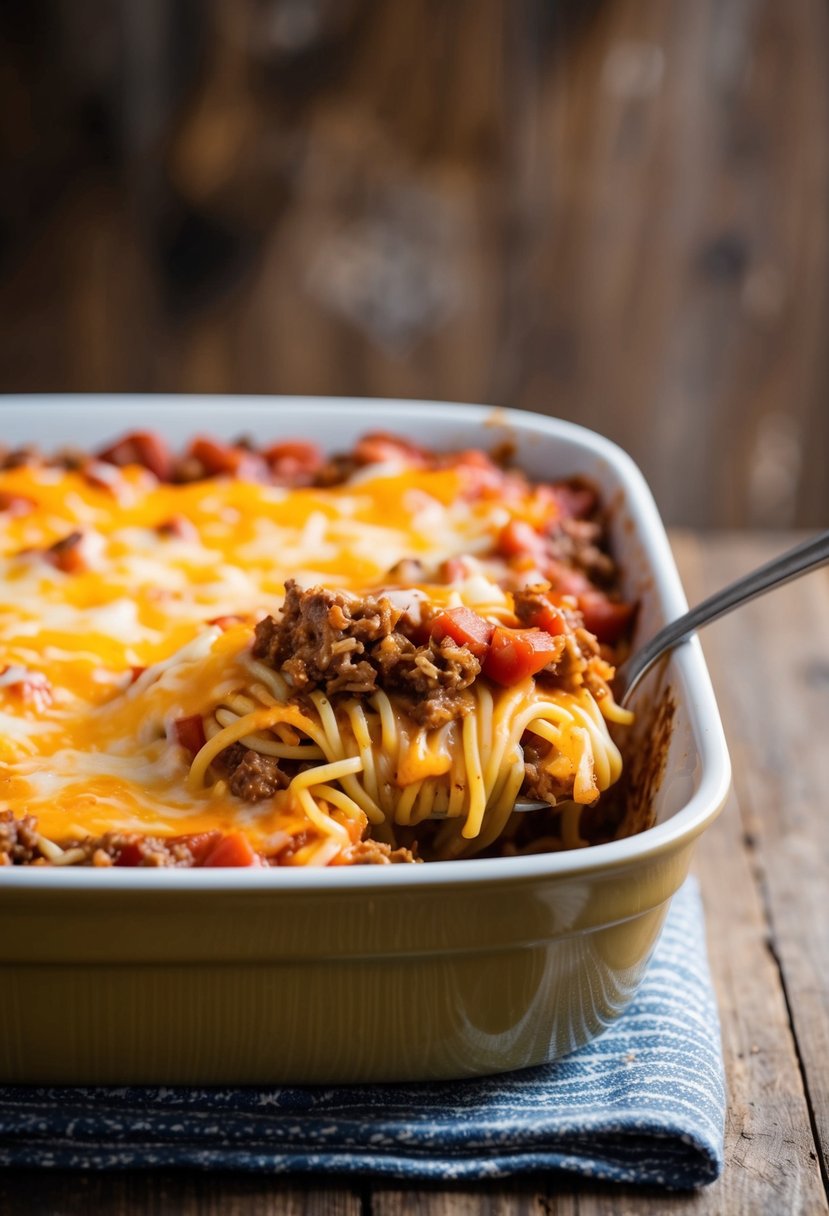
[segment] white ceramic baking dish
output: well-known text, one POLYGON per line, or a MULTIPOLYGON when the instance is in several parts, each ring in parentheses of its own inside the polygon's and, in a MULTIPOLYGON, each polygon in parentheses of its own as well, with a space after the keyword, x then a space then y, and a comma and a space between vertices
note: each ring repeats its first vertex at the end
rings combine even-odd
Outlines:
MULTIPOLYGON (((0 869, 0 1080, 36 1082, 333 1082, 465 1076, 529 1066, 569 1051, 596 1035, 623 1011, 643 976, 671 897, 686 875, 694 841, 723 806, 730 780, 729 759, 711 686, 698 643, 692 639, 641 685, 635 701, 639 724, 630 764, 640 764, 636 808, 653 826, 610 843, 572 852, 406 866, 305 870, 13 868, 0 869)), ((201 432, 266 440, 309 436, 329 450, 345 449, 365 430, 389 429, 438 448, 489 446, 509 437, 526 472, 542 480, 580 473, 597 483, 612 509, 613 542, 628 595, 640 601, 636 642, 687 607, 668 541, 650 492, 635 465, 619 448, 588 430, 543 416, 442 403, 312 398, 64 396, 5 398, 0 405, 0 443, 93 447, 129 429, 158 429, 175 443, 201 432)))

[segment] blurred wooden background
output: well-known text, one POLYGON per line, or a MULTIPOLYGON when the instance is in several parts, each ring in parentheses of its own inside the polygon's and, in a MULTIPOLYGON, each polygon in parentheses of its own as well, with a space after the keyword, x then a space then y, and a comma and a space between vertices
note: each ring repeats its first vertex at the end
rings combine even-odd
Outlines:
POLYGON ((0 389, 7 391, 211 391, 397 395, 509 404, 574 419, 618 440, 644 468, 668 522, 704 526, 819 526, 829 516, 829 351, 829 11, 824 0, 196 0, 30 0, 0 8, 0 389))

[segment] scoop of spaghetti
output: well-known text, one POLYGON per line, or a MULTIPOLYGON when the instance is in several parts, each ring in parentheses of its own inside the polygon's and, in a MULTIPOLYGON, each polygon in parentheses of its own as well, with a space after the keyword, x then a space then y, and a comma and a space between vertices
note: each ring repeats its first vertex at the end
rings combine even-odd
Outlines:
MULTIPOLYGON (((614 672, 573 606, 557 604, 543 585, 509 596, 493 585, 491 612, 478 612, 446 595, 442 604, 423 596, 412 613, 382 594, 357 596, 317 586, 303 590, 293 581, 288 584, 282 613, 259 621, 251 648, 238 660, 247 672, 246 686, 212 709, 204 744, 194 756, 190 777, 194 790, 222 780, 234 795, 253 802, 270 797, 300 810, 316 830, 348 849, 346 822, 365 820, 370 837, 390 847, 404 841, 435 857, 456 857, 490 847, 502 834, 520 792, 555 806, 561 801, 588 806, 619 777, 622 761, 605 722, 627 718, 615 705, 608 683, 614 672)), ((568 833, 577 843, 578 825, 574 820, 568 833)))

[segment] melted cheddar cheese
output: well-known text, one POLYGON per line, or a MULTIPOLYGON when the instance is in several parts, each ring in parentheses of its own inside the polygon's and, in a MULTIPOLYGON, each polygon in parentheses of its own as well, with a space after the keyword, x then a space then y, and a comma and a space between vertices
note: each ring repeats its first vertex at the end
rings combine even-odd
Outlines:
MULTIPOLYGON (((487 552, 501 526, 523 506, 512 502, 508 511, 494 499, 465 500, 460 470, 369 470, 349 485, 328 489, 289 490, 227 478, 180 485, 160 484, 141 467, 104 467, 100 477, 48 467, 23 467, 0 472, 0 807, 37 816, 40 832, 57 842, 115 830, 169 835, 240 827, 261 844, 283 830, 297 831, 300 814, 278 799, 254 805, 232 797, 223 782, 195 792, 187 780, 191 757, 176 740, 174 722, 214 706, 223 693, 250 680, 240 661, 249 652, 254 621, 281 605, 286 578, 356 591, 381 586, 389 569, 402 558, 421 557, 432 567, 452 556, 487 552), (83 563, 69 572, 54 565, 48 549, 76 532, 82 533, 83 563), (241 616, 239 624, 211 621, 241 616)), ((449 770, 451 748, 413 749, 402 783, 449 770)), ((523 511, 530 520, 539 505, 528 496, 523 511)))

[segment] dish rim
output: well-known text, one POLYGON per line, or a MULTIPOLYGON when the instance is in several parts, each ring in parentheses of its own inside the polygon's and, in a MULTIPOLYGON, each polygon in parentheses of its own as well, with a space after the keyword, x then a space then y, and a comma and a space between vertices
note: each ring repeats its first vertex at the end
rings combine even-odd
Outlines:
MULTIPOLYGON (((39 890, 212 892, 269 891, 341 892, 351 890, 408 890, 469 884, 510 884, 535 879, 561 879, 622 870, 691 842, 720 813, 732 782, 730 760, 710 677, 696 636, 676 648, 668 661, 682 676, 699 749, 700 784, 686 804, 666 821, 622 839, 577 850, 502 858, 473 858, 419 865, 319 868, 216 869, 55 867, 3 867, 0 889, 30 888, 39 890)), ((133 394, 77 394, 14 394, 0 398, 0 409, 23 408, 32 411, 31 430, 39 430, 37 416, 82 403, 85 413, 113 420, 113 432, 126 428, 115 423, 114 402, 134 405, 143 425, 163 426, 165 413, 210 424, 209 414, 235 405, 263 418, 301 407, 301 421, 319 419, 351 407, 368 426, 382 422, 385 428, 405 421, 441 421, 461 425, 504 426, 577 444, 614 469, 623 488, 626 508, 636 525, 635 536, 643 546, 654 590, 670 620, 688 607, 667 534, 651 491, 640 469, 622 447, 587 427, 551 416, 518 409, 414 399, 285 395, 133 394)))

